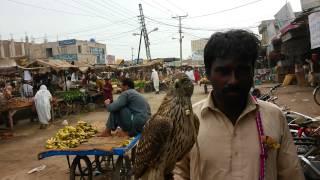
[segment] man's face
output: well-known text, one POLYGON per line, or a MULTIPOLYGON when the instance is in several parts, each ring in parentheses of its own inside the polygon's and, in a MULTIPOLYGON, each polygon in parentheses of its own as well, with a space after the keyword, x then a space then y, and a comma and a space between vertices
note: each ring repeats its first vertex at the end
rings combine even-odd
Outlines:
POLYGON ((121 91, 123 92, 127 90, 128 90, 128 86, 126 85, 121 84, 121 91))
POLYGON ((253 79, 253 68, 252 64, 249 60, 245 60, 232 58, 217 58, 213 63, 211 67, 209 78, 213 86, 214 92, 213 90, 214 95, 219 101, 223 101, 228 104, 230 103, 234 103, 246 101, 248 96, 249 91, 252 85, 253 79))

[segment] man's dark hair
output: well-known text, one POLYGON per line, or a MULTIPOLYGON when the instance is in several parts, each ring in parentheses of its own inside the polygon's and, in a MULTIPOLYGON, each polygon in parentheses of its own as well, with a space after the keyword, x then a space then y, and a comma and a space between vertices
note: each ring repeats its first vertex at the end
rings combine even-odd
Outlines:
POLYGON ((5 88, 5 82, 0 82, 0 88, 5 88))
POLYGON ((134 89, 134 83, 132 79, 126 78, 122 80, 122 85, 124 86, 128 86, 130 90, 131 89, 134 89))
POLYGON ((213 34, 210 38, 205 47, 204 52, 204 61, 206 73, 208 75, 210 75, 211 67, 213 62, 218 58, 234 58, 240 60, 244 60, 251 61, 254 68, 255 62, 258 56, 259 46, 260 48, 260 42, 256 35, 250 32, 243 30, 231 30, 226 32, 218 32, 213 34))

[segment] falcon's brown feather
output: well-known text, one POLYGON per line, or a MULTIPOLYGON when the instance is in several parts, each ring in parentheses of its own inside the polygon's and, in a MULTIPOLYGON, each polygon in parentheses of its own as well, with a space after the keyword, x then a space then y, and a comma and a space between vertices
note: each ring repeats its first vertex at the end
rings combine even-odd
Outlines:
POLYGON ((199 121, 195 114, 193 114, 191 101, 191 97, 193 92, 193 85, 190 79, 185 74, 181 73, 174 77, 173 82, 170 89, 165 97, 156 114, 152 116, 145 126, 140 140, 137 147, 137 151, 134 166, 135 178, 142 178, 151 180, 155 179, 160 180, 165 179, 166 176, 171 173, 177 161, 181 159, 184 155, 190 151, 196 140, 199 126, 199 121))
POLYGON ((157 162, 161 153, 161 146, 166 142, 168 137, 169 137, 172 127, 172 123, 165 118, 158 115, 155 115, 146 123, 145 128, 148 129, 153 129, 153 134, 149 133, 147 134, 143 132, 139 143, 139 147, 136 152, 136 155, 135 164, 134 168, 136 177, 141 177, 148 167, 152 166, 153 164, 157 162))

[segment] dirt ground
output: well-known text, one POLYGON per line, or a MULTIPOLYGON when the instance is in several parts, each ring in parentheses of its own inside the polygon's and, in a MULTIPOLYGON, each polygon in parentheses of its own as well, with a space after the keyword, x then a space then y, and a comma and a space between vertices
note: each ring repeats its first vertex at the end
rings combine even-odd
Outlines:
MULTIPOLYGON (((55 134, 58 129, 63 127, 61 123, 64 119, 68 120, 70 124, 75 124, 77 120, 85 120, 102 130, 106 121, 107 113, 102 109, 98 109, 97 111, 89 113, 71 116, 61 119, 56 120, 47 130, 40 130, 37 122, 21 121, 15 128, 13 138, 6 140, 0 140, 0 180, 43 180, 56 179, 65 180, 69 179, 68 167, 66 159, 64 156, 56 156, 41 160, 37 160, 37 154, 44 150, 44 145, 46 140, 55 134), (27 174, 28 171, 41 165, 46 165, 46 168, 42 171, 31 174, 27 174)), ((275 93, 278 98, 278 102, 280 106, 286 105, 290 107, 291 110, 297 111, 312 116, 320 116, 320 107, 315 104, 312 98, 312 88, 292 86, 280 87, 275 93)), ((151 106, 152 113, 154 113, 160 105, 161 101, 165 94, 163 93, 156 95, 153 93, 143 94, 148 100, 151 106)), ((203 99, 208 95, 204 94, 203 87, 196 86, 192 101, 194 103, 203 99)), ((270 84, 259 86, 265 93, 272 85, 270 84)), ((103 174, 94 178, 95 179, 104 179, 103 174)))

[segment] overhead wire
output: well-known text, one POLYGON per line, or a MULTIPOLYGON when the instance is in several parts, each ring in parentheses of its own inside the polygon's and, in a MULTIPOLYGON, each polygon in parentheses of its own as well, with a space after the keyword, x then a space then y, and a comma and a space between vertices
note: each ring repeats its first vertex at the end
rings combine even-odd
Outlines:
POLYGON ((61 13, 73 15, 83 16, 90 17, 96 17, 98 16, 92 15, 79 13, 75 13, 67 11, 50 8, 46 8, 46 7, 39 6, 32 4, 18 1, 12 0, 8 0, 6 1, 12 2, 16 4, 23 5, 23 6, 27 6, 40 9, 50 11, 61 13))
POLYGON ((152 7, 154 9, 158 10, 160 13, 160 11, 164 14, 168 15, 167 11, 163 11, 165 10, 159 8, 148 2, 144 0, 140 0, 142 1, 147 5, 150 7, 152 7))
MULTIPOLYGON (((86 32, 94 31, 98 29, 103 29, 107 28, 110 29, 110 27, 111 27, 118 24, 126 21, 131 18, 127 18, 129 19, 125 19, 111 23, 105 25, 97 26, 99 27, 94 27, 90 26, 90 28, 87 28, 83 30, 79 31, 69 32, 58 34, 58 36, 65 36, 70 35, 77 34, 81 33, 86 32)), ((34 39, 42 39, 45 37, 43 36, 41 37, 37 37, 34 39)), ((49 35, 46 37, 54 37, 57 35, 49 35)))
MULTIPOLYGON (((182 29, 194 30, 205 31, 222 31, 228 29, 235 29, 233 28, 221 28, 217 29, 203 28, 195 28, 191 27, 181 26, 182 29)), ((149 17, 145 17, 145 18, 150 20, 156 23, 168 26, 175 27, 180 27, 177 25, 169 24, 164 22, 153 19, 149 17)), ((258 26, 248 26, 248 29, 249 28, 256 27, 258 26)), ((247 28, 247 27, 243 27, 243 28, 247 28)))
MULTIPOLYGON (((102 7, 107 9, 112 12, 120 15, 124 17, 130 16, 131 17, 132 15, 120 8, 112 4, 110 4, 106 1, 100 0, 101 1, 90 0, 93 2, 97 4, 102 6, 102 7)), ((134 16, 137 16, 136 12, 135 14, 134 12, 134 16)))
POLYGON ((170 1, 171 0, 166 0, 167 2, 173 6, 186 14, 187 14, 187 12, 175 4, 170 1))
POLYGON ((129 9, 117 2, 112 0, 106 0, 108 1, 104 0, 100 0, 108 4, 110 3, 108 3, 109 1, 112 2, 111 5, 116 4, 119 6, 115 6, 116 8, 126 13, 129 13, 130 11, 130 13, 135 15, 138 14, 138 11, 133 11, 129 9))
MULTIPOLYGON (((73 0, 72 1, 74 2, 80 5, 80 6, 84 6, 86 8, 88 8, 94 11, 97 11, 97 9, 96 9, 91 6, 89 5, 91 4, 85 3, 83 2, 85 1, 81 1, 82 3, 82 5, 79 1, 73 0), (85 6, 83 5, 85 4, 85 6)), ((123 23, 128 25, 134 27, 136 26, 127 22, 125 23, 123 23)), ((112 12, 111 13, 116 16, 118 16, 112 12)), ((124 17, 127 18, 129 17, 124 17)))
MULTIPOLYGON (((123 36, 123 34, 128 34, 126 33, 134 32, 140 28, 134 28, 136 29, 131 29, 131 30, 118 33, 111 36, 107 36, 107 38, 102 38, 105 40, 109 40, 116 39, 120 37, 121 38, 126 36, 123 36)), ((102 39, 101 36, 100 38, 102 39)), ((104 40, 99 40, 102 41, 104 40)))
POLYGON ((152 0, 153 3, 156 4, 160 7, 173 14, 175 14, 175 12, 174 12, 168 8, 163 6, 163 5, 159 3, 156 1, 152 0))
POLYGON ((226 9, 210 13, 200 15, 188 17, 187 19, 191 19, 204 17, 213 15, 222 13, 230 11, 241 8, 247 6, 257 3, 261 1, 264 1, 262 0, 254 0, 256 1, 252 1, 241 5, 226 9))

